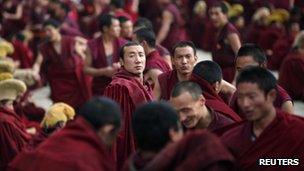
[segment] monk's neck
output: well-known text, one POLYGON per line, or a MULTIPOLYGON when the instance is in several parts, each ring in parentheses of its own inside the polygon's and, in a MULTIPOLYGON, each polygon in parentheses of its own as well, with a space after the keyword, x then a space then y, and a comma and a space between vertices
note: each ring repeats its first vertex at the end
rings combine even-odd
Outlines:
POLYGON ((208 128, 210 124, 214 118, 214 117, 209 109, 205 106, 206 107, 203 107, 201 112, 202 112, 201 114, 202 116, 197 125, 196 124, 196 128, 203 129, 204 129, 208 128))
POLYGON ((276 111, 274 107, 272 108, 271 109, 267 115, 259 120, 253 122, 253 132, 257 138, 258 137, 260 136, 260 135, 275 118, 276 116, 276 111))
POLYGON ((156 50, 155 48, 145 48, 146 55, 148 55, 156 50))
POLYGON ((114 37, 107 34, 103 34, 102 37, 103 43, 105 44, 112 43, 113 42, 115 38, 114 37))
POLYGON ((177 77, 179 82, 186 81, 190 80, 191 74, 192 73, 187 74, 183 75, 185 74, 179 74, 177 71, 177 77))

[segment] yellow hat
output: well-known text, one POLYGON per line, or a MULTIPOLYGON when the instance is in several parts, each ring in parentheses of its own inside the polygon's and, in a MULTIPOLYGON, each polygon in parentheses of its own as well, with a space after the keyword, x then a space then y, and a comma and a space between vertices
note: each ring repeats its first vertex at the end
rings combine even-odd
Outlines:
POLYGON ((56 103, 51 106, 48 110, 42 122, 41 123, 41 127, 46 128, 51 128, 55 126, 58 122, 62 122, 66 123, 68 120, 72 120, 74 118, 75 114, 75 112, 73 108, 67 104, 63 103, 59 102, 61 103, 56 103))
POLYGON ((7 80, 0 81, 0 100, 16 100, 17 97, 22 94, 26 91, 26 87, 25 83, 19 80, 15 79, 5 79, 7 80))
POLYGON ((12 54, 14 52, 14 48, 12 44, 2 39, 1 41, 0 39, 0 58, 4 58, 5 57, 9 54, 12 54))
POLYGON ((260 20, 261 19, 265 17, 268 17, 270 15, 270 11, 269 9, 265 7, 260 7, 262 8, 257 9, 253 16, 252 15, 252 20, 255 22, 260 20))
POLYGON ((0 73, 0 81, 3 81, 8 79, 12 79, 13 77, 13 75, 11 73, 7 72, 2 72, 4 73, 0 73))
POLYGON ((6 60, 0 60, 0 73, 11 73, 11 75, 14 71, 14 63, 12 61, 6 60))
POLYGON ((228 14, 228 16, 229 18, 234 17, 241 15, 244 11, 244 9, 242 5, 240 4, 233 4, 230 8, 228 14))
POLYGON ((206 13, 206 10, 207 6, 205 1, 201 0, 199 1, 197 1, 194 6, 193 11, 195 14, 202 14, 206 13))
POLYGON ((273 10, 271 14, 268 18, 267 20, 269 24, 273 22, 277 22, 282 23, 286 22, 289 19, 290 15, 288 11, 284 9, 277 9, 273 10))

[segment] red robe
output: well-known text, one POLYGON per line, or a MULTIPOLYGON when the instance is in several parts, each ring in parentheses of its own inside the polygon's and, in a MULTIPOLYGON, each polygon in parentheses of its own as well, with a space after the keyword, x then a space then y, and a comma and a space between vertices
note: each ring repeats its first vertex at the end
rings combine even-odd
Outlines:
POLYGON ((20 117, 13 111, 8 110, 1 107, 0 110, 0 170, 5 170, 5 169, 10 161, 26 146, 29 141, 31 137, 27 132, 26 133, 25 127, 20 117))
POLYGON ((180 141, 170 144, 166 147, 145 167, 144 171, 164 171, 171 170, 182 171, 189 170, 193 171, 214 169, 215 170, 227 170, 233 166, 233 158, 232 156, 216 136, 206 131, 201 130, 197 131, 191 132, 183 137, 180 141))
POLYGON ((131 124, 132 120, 132 114, 138 106, 144 103, 148 102, 152 100, 151 90, 148 85, 144 85, 138 81, 137 76, 130 73, 123 69, 115 74, 112 81, 106 88, 104 92, 104 95, 112 99, 117 102, 121 106, 122 112, 122 127, 117 139, 116 144, 113 149, 113 152, 117 163, 118 169, 121 169, 125 161, 135 150, 135 142, 131 124))
POLYGON ((150 155, 146 157, 143 156, 141 151, 139 151, 130 156, 130 158, 126 161, 122 170, 124 171, 141 170, 154 158, 156 154, 154 155, 150 155))
POLYGON ((156 69, 157 69, 163 72, 167 72, 171 70, 171 69, 167 62, 162 59, 162 58, 157 50, 154 50, 154 51, 146 55, 146 65, 145 70, 156 69))
POLYGON ((160 76, 159 74, 158 80, 160 84, 161 95, 160 99, 165 100, 167 100, 166 101, 170 99, 171 92, 174 87, 179 81, 177 77, 177 71, 175 70, 171 70, 171 71, 164 73, 163 72, 160 76))
POLYGON ((292 52, 287 56, 282 65, 281 68, 279 75, 279 79, 278 81, 281 86, 290 94, 292 98, 296 100, 300 100, 304 101, 304 76, 303 78, 304 72, 304 55, 296 52, 292 52))
POLYGON ((300 117, 289 114, 283 112, 278 110, 275 118, 266 128, 261 134, 261 135, 254 140, 252 140, 252 122, 244 122, 240 124, 236 124, 225 133, 221 138, 224 143, 231 151, 236 158, 236 162, 238 169, 245 170, 289 170, 293 169, 304 170, 304 163, 303 165, 304 158, 304 135, 302 130, 304 129, 304 119, 300 117), (299 159, 299 166, 258 166, 259 159, 266 159, 264 158, 271 159, 295 159, 295 158, 299 159))
MULTIPOLYGON (((279 108, 281 108, 284 102, 288 101, 292 101, 292 99, 286 91, 279 85, 277 85, 277 95, 275 100, 273 104, 274 104, 274 107, 279 108)), ((239 107, 237 101, 237 90, 232 97, 229 105, 242 119, 246 119, 245 115, 243 113, 239 107)))
POLYGON ((75 121, 73 121, 60 131, 53 135, 39 146, 33 151, 25 151, 21 153, 16 158, 10 165, 8 170, 13 171, 28 171, 32 170, 55 171, 98 171, 96 170, 105 171, 111 171, 115 170, 115 165, 107 148, 91 125, 85 119, 80 116, 77 117, 75 121))
POLYGON ((22 43, 22 42, 18 40, 13 40, 12 43, 14 47, 14 53, 10 56, 12 57, 14 61, 16 61, 20 62, 20 64, 19 68, 31 68, 34 62, 33 54, 29 47, 22 43))
POLYGON ((84 63, 83 59, 76 54, 74 48, 75 42, 74 38, 70 37, 62 36, 61 45, 61 54, 58 54, 55 50, 51 42, 48 42, 41 45, 40 50, 43 56, 43 63, 42 68, 46 74, 47 81, 49 82, 51 90, 51 99, 55 102, 64 102, 70 105, 75 108, 78 108, 90 98, 91 94, 89 87, 89 78, 83 73, 83 69, 84 63))
POLYGON ((235 121, 239 121, 241 120, 239 116, 222 100, 220 96, 216 93, 208 82, 202 79, 194 74, 192 74, 191 81, 195 82, 200 85, 201 89, 203 90, 203 94, 206 100, 206 106, 207 106, 229 118, 235 121))
POLYGON ((217 43, 212 52, 212 54, 213 60, 219 64, 222 70, 223 75, 223 79, 231 83, 233 81, 235 74, 235 69, 234 64, 235 58, 235 54, 230 44, 228 44, 227 39, 228 35, 231 34, 236 33, 240 38, 240 35, 236 28, 230 23, 227 23, 220 31, 217 38, 217 43))
POLYGON ((214 109, 209 108, 209 111, 210 109, 212 116, 213 114, 213 119, 207 128, 207 130, 209 130, 211 132, 216 134, 218 129, 219 130, 220 130, 225 127, 229 125, 234 123, 234 121, 226 116, 220 113, 213 110, 214 109))
MULTIPOLYGON (((119 62, 119 51, 121 47, 126 41, 126 40, 118 38, 114 40, 113 45, 113 51, 111 64, 108 64, 103 44, 103 40, 101 36, 88 42, 88 45, 90 49, 92 57, 92 67, 97 68, 103 68, 111 65, 114 63, 119 62)), ((109 83, 111 82, 111 78, 109 77, 104 76, 101 76, 97 77, 93 77, 92 86, 92 91, 93 95, 103 95, 104 90, 109 83)))

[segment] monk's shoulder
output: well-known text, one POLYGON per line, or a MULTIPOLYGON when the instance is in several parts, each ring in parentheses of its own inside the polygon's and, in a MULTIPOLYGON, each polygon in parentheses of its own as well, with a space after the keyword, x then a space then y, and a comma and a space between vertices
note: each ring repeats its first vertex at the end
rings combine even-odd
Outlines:
POLYGON ((237 122, 229 125, 225 127, 226 130, 221 137, 221 140, 224 142, 229 142, 230 140, 234 140, 235 138, 239 136, 244 128, 246 122, 244 121, 240 121, 242 122, 237 122))

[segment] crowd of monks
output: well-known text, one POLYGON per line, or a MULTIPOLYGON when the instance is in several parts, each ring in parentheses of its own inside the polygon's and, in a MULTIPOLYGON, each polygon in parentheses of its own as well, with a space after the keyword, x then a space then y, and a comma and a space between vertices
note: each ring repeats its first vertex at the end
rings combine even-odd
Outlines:
POLYGON ((295 114, 293 100, 304 101, 304 30, 304 2, 299 0, 155 0, 1 0, 0 6, 0 170, 17 171, 52 171, 141 170, 153 171, 186 170, 304 170, 304 118, 295 114), (45 109, 38 106, 32 101, 32 91, 46 86, 50 87, 50 98, 53 103, 49 108, 45 109), (212 60, 200 61, 197 55, 197 48, 212 53, 212 60), (278 78, 269 70, 278 71, 278 78))

